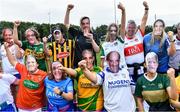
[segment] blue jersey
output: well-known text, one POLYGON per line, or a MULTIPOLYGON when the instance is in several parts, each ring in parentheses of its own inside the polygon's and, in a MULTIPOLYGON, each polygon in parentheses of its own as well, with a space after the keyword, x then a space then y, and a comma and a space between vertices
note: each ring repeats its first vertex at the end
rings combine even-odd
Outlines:
POLYGON ((57 82, 54 80, 49 80, 47 76, 45 79, 45 83, 44 81, 46 89, 46 96, 49 104, 53 106, 53 107, 62 108, 72 103, 72 101, 69 101, 65 99, 61 96, 55 93, 54 93, 53 89, 56 87, 57 87, 62 91, 66 93, 71 92, 73 92, 73 84, 71 79, 70 78, 66 78, 63 80, 59 82, 57 82))
POLYGON ((147 53, 150 52, 155 52, 158 56, 159 65, 157 71, 158 72, 166 72, 168 69, 169 56, 168 55, 168 50, 167 50, 169 46, 169 43, 167 37, 165 39, 161 48, 158 46, 160 46, 160 42, 159 40, 155 40, 154 43, 154 44, 149 43, 151 42, 151 40, 152 36, 150 32, 149 34, 145 35, 144 38, 143 45, 144 43, 144 49, 145 57, 147 53))

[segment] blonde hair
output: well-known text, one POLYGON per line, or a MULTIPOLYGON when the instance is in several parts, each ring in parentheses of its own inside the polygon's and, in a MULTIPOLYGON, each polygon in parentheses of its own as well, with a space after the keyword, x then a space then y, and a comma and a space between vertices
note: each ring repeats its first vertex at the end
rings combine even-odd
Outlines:
POLYGON ((111 27, 115 27, 117 31, 117 35, 115 36, 118 36, 119 32, 118 31, 118 27, 115 23, 111 23, 108 27, 107 29, 107 33, 106 36, 105 41, 109 42, 111 37, 110 35, 110 31, 111 27))
MULTIPOLYGON (((164 28, 165 28, 165 24, 163 20, 162 19, 158 19, 154 22, 153 26, 152 37, 150 41, 151 46, 153 43, 154 45, 155 39, 156 41, 156 36, 154 35, 155 29, 154 30, 155 25, 157 22, 161 22, 162 23, 164 28)), ((163 30, 162 34, 160 36, 160 43, 159 47, 160 49, 165 41, 165 36, 166 34, 164 30, 163 30)))

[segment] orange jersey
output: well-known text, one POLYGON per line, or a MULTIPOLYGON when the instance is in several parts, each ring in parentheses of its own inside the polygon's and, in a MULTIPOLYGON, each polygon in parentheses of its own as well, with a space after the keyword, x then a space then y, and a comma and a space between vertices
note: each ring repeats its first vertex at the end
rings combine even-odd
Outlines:
POLYGON ((33 110, 36 109, 43 107, 44 103, 44 98, 45 94, 44 87, 44 80, 46 76, 46 72, 39 70, 37 70, 37 72, 33 74, 30 74, 27 70, 25 66, 19 63, 17 63, 15 67, 18 72, 20 73, 21 77, 19 84, 19 87, 17 95, 17 99, 16 103, 18 108, 23 109, 33 110))

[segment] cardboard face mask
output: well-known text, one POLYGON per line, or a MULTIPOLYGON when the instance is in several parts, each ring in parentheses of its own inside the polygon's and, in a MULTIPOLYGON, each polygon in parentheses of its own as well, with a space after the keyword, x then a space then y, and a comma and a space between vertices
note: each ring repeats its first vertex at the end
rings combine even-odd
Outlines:
POLYGON ((155 26, 154 27, 154 35, 158 36, 162 35, 164 27, 163 28, 163 23, 159 22, 156 22, 155 26))
POLYGON ((37 70, 37 66, 38 66, 36 61, 34 57, 30 56, 27 57, 26 66, 29 72, 35 72, 37 70))
POLYGON ((151 73, 156 73, 156 71, 158 67, 158 62, 157 55, 153 52, 151 52, 147 54, 146 57, 146 61, 147 71, 151 73))
POLYGON ((155 59, 151 58, 149 59, 148 59, 146 63, 147 65, 147 71, 151 73, 156 73, 156 72, 158 65, 158 64, 155 59))

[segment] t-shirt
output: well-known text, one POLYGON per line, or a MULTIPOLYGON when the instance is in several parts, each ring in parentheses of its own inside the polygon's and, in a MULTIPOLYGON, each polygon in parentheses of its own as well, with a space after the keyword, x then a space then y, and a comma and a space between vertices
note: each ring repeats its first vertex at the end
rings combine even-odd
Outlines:
POLYGON ((16 77, 12 76, 14 75, 8 74, 2 74, 2 78, 0 78, 0 104, 4 103, 2 102, 8 102, 6 103, 10 104, 14 103, 14 101, 13 97, 11 93, 10 85, 16 80, 16 77))
POLYGON ((28 41, 23 41, 22 44, 22 48, 25 52, 24 51, 24 56, 26 56, 30 54, 34 56, 35 57, 38 64, 39 64, 38 68, 44 71, 46 71, 47 70, 46 65, 46 60, 45 56, 44 51, 43 43, 41 43, 34 45, 30 45, 28 41))
MULTIPOLYGON (((69 28, 69 33, 72 35, 73 39, 75 42, 75 48, 74 63, 74 67, 77 68, 78 66, 78 62, 82 60, 82 51, 86 49, 91 49, 93 52, 94 50, 93 49, 93 48, 92 44, 87 41, 87 37, 84 37, 83 32, 79 30, 72 27, 69 28)), ((100 45, 100 42, 98 38, 95 34, 93 34, 93 38, 98 46, 100 45)), ((95 64, 96 62, 96 56, 95 52, 94 53, 95 59, 95 64)))
MULTIPOLYGON (((79 68, 77 68, 76 71, 77 71, 77 75, 76 77, 78 84, 78 90, 77 88, 78 92, 77 91, 78 99, 78 107, 80 110, 91 111, 102 110, 103 108, 103 93, 102 88, 103 87, 99 86, 92 85, 91 81, 87 79, 83 73, 83 71, 79 68)), ((94 66, 93 70, 90 72, 93 74, 95 74, 103 70, 101 69, 103 68, 97 67, 94 66)))
POLYGON ((71 92, 73 93, 73 84, 71 79, 70 78, 66 78, 63 80, 59 82, 57 82, 54 80, 49 80, 48 77, 46 77, 44 83, 45 83, 46 91, 46 96, 49 104, 50 103, 53 107, 57 107, 59 109, 64 107, 70 104, 71 103, 73 102, 71 101, 69 101, 65 99, 61 96, 55 93, 54 92, 54 88, 57 87, 62 91, 66 93, 71 92))
MULTIPOLYGON (((4 43, 1 47, 1 51, 0 51, 2 55, 2 68, 4 73, 8 73, 13 75, 14 74, 18 74, 17 70, 11 65, 8 59, 5 48, 4 47, 4 43)), ((16 58, 15 53, 16 55, 17 50, 16 47, 17 47, 15 44, 10 47, 9 48, 10 51, 12 55, 16 58)), ((19 58, 21 59, 16 59, 18 62, 23 63, 23 58, 19 58)))
POLYGON ((157 54, 158 58, 159 65, 157 71, 157 72, 166 73, 169 67, 168 66, 169 59, 168 52, 169 43, 166 35, 166 38, 165 36, 164 42, 161 48, 158 46, 160 46, 160 42, 159 40, 155 40, 154 44, 149 43, 151 42, 151 40, 152 36, 150 32, 149 34, 145 35, 144 38, 144 49, 145 55, 149 52, 155 52, 157 54))
POLYGON ((44 84, 44 80, 46 76, 46 72, 42 71, 38 69, 35 74, 30 74, 26 68, 25 65, 23 65, 19 63, 18 62, 15 66, 16 70, 20 73, 21 77, 20 81, 19 82, 19 87, 17 95, 17 99, 16 103, 18 108, 23 109, 31 110, 36 109, 43 107, 43 106, 45 102, 43 101, 45 94, 44 84))
MULTIPOLYGON (((126 63, 128 66, 128 64, 131 65, 135 63, 142 64, 144 61, 144 53, 143 40, 143 36, 144 34, 139 30, 138 29, 137 33, 136 33, 134 38, 130 39, 129 37, 125 36, 124 42, 125 41, 124 45, 125 44, 124 50, 126 63)), ((128 70, 130 75, 134 75, 134 67, 128 67, 128 70)), ((139 75, 144 73, 144 69, 142 65, 139 70, 138 68, 138 72, 137 72, 139 75)))
POLYGON ((121 69, 116 73, 111 72, 109 68, 109 67, 103 71, 97 74, 97 85, 101 85, 103 86, 104 100, 104 106, 107 111, 122 112, 134 112, 136 109, 135 101, 131 90, 130 84, 130 80, 128 71, 125 69, 121 69))
POLYGON ((179 68, 180 70, 180 40, 178 40, 176 35, 174 35, 175 43, 176 53, 172 56, 170 56, 169 61, 169 65, 173 68, 178 70, 179 68))
POLYGON ((135 92, 135 96, 142 98, 149 104, 150 108, 150 110, 158 109, 159 110, 164 110, 164 109, 166 105, 168 109, 170 105, 169 104, 169 98, 168 94, 166 90, 170 85, 170 81, 167 75, 165 74, 156 74, 154 78, 153 79, 149 79, 146 75, 145 73, 144 75, 139 78, 137 82, 135 92))
POLYGON ((50 51, 51 49, 50 53, 51 52, 50 54, 52 54, 53 60, 54 61, 55 61, 59 60, 65 67, 72 68, 73 66, 73 62, 74 50, 73 48, 74 44, 73 40, 67 39, 69 40, 67 40, 62 44, 58 44, 55 42, 50 43, 49 46, 50 51), (68 53, 68 56, 64 58, 61 58, 57 59, 57 54, 58 54, 60 53, 68 53))
MULTIPOLYGON (((101 58, 105 58, 109 52, 113 51, 117 51, 120 55, 120 67, 122 68, 123 67, 127 68, 127 67, 124 54, 124 40, 121 40, 123 39, 116 37, 119 39, 117 39, 113 42, 105 42, 102 44, 101 53, 101 58)), ((105 60, 104 64, 105 69, 108 65, 106 61, 105 60)))

